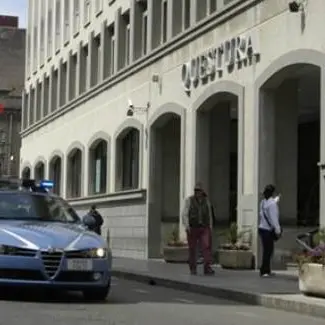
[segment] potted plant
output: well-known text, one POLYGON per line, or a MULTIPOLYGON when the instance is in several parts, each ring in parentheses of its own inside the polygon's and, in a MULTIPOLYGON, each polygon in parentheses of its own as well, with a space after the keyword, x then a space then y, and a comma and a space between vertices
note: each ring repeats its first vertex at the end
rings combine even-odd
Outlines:
POLYGON ((175 227, 170 236, 170 237, 167 242, 163 249, 163 255, 165 262, 170 263, 187 263, 188 261, 188 247, 187 243, 180 240, 179 237, 179 231, 177 227, 175 227))
POLYGON ((317 246, 309 252, 305 252, 296 256, 296 260, 298 264, 299 270, 299 289, 303 294, 308 295, 325 298, 325 228, 317 233, 314 237, 314 241, 317 246))
POLYGON ((226 242, 221 244, 217 252, 219 265, 223 268, 230 269, 253 269, 253 256, 254 256, 249 243, 251 239, 251 231, 249 230, 239 232, 238 227, 236 223, 232 223, 226 233, 226 242), (248 236, 248 241, 247 239, 245 243, 245 235, 248 236))

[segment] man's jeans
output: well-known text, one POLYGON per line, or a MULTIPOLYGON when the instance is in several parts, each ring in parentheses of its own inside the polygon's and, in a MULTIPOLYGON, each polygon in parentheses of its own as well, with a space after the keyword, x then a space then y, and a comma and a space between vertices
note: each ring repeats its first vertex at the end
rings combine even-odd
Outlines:
POLYGON ((197 253, 198 241, 202 251, 204 262, 204 266, 205 270, 209 270, 211 266, 212 262, 211 245, 211 231, 210 227, 202 227, 198 228, 190 228, 187 234, 187 238, 189 249, 189 265, 191 270, 195 272, 197 265, 197 253))

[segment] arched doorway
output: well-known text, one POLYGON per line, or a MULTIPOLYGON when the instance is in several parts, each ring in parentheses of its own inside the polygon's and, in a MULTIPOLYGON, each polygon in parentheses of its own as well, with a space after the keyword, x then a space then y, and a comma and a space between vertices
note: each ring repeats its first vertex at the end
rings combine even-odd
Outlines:
POLYGON ((177 114, 169 112, 162 115, 155 120, 150 129, 150 146, 149 150, 150 159, 149 164, 150 168, 149 177, 149 237, 148 254, 149 258, 154 258, 161 257, 163 246, 169 238, 171 233, 179 224, 180 202, 180 173, 181 151, 181 117, 177 114))
POLYGON ((41 161, 37 163, 34 169, 34 177, 36 181, 40 181, 44 179, 45 175, 45 166, 44 162, 41 161))
POLYGON ((107 192, 107 171, 108 167, 107 160, 107 151, 108 145, 107 140, 99 139, 92 143, 89 149, 89 191, 90 195, 103 194, 107 192))
POLYGON ((116 191, 124 191, 138 189, 139 187, 140 158, 140 131, 134 127, 130 127, 125 129, 120 133, 116 139, 116 191))
POLYGON ((268 183, 274 183, 278 190, 282 194, 280 203, 281 215, 281 222, 283 226, 316 226, 319 222, 319 169, 318 164, 320 158, 320 68, 316 65, 300 63, 289 66, 280 70, 270 77, 262 86, 259 93, 260 123, 259 187, 260 191, 268 183))
POLYGON ((82 180, 83 182, 82 161, 83 157, 82 152, 79 148, 75 148, 70 151, 70 152, 67 157, 67 197, 70 198, 76 198, 81 197, 82 193, 82 180))
POLYGON ((219 92, 207 99, 197 110, 196 143, 196 180, 202 183, 208 194, 211 202, 215 208, 216 222, 221 226, 228 226, 230 222, 237 222, 237 199, 238 193, 237 189, 238 177, 238 96, 227 92, 219 92))
POLYGON ((22 171, 22 179, 30 179, 31 177, 31 171, 30 167, 24 167, 22 171))
POLYGON ((56 195, 61 195, 61 193, 62 187, 61 189, 62 181, 62 159, 60 156, 56 155, 51 159, 49 169, 49 177, 52 182, 53 180, 54 185, 53 189, 53 193, 58 194, 56 195))

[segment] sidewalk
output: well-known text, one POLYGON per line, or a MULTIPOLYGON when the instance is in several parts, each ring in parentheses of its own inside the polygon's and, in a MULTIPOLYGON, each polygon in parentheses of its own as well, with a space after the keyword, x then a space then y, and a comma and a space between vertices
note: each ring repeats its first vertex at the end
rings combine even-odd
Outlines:
POLYGON ((168 264, 163 261, 157 260, 139 260, 124 258, 114 258, 113 265, 113 276, 141 282, 155 284, 161 286, 222 298, 252 305, 258 305, 270 308, 282 309, 282 310, 321 317, 325 318, 325 299, 314 298, 304 296, 299 293, 297 276, 291 271, 283 271, 273 278, 260 278, 257 272, 253 271, 236 271, 226 270, 216 267, 216 275, 211 277, 203 276, 200 267, 198 268, 199 276, 193 276, 189 275, 188 267, 184 264, 168 264))

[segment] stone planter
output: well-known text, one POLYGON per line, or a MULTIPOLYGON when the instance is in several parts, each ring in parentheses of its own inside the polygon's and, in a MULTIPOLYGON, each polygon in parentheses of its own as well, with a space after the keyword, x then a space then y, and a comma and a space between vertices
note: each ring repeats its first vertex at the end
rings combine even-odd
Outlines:
POLYGON ((187 263, 188 261, 188 247, 186 246, 165 246, 163 250, 163 255, 165 262, 170 263, 187 263))
POLYGON ((299 272, 299 289, 303 294, 312 296, 325 298, 325 266, 321 264, 308 263, 301 265, 299 272))
POLYGON ((253 255, 252 251, 248 250, 247 251, 243 250, 229 250, 219 249, 218 252, 218 262, 222 268, 229 269, 252 269, 253 267, 253 255))

